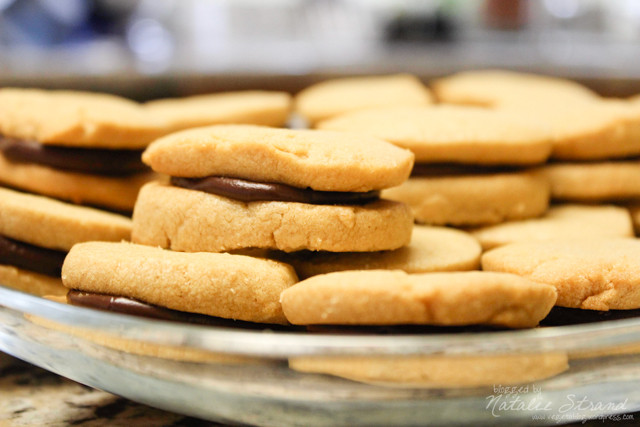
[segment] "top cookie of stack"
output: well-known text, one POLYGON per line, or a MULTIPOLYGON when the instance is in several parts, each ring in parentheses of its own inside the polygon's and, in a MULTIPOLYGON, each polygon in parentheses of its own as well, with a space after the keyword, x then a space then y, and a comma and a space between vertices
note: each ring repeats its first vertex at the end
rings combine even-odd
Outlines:
POLYGON ((133 241, 140 243, 185 251, 204 251, 217 252, 245 248, 267 248, 284 250, 373 251, 399 248, 409 242, 411 231, 412 217, 404 204, 378 199, 378 191, 401 183, 408 177, 413 163, 413 154, 376 138, 352 134, 320 131, 279 129, 256 126, 218 125, 175 133, 152 143, 142 158, 155 171, 172 176, 172 185, 150 184, 142 189, 134 211, 133 241))

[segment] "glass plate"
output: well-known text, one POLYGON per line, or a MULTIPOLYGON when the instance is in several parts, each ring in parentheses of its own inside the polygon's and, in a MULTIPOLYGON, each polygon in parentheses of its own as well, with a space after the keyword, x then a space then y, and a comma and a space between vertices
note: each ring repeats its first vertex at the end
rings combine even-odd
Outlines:
MULTIPOLYGON (((0 286, 0 350, 84 384, 162 409, 215 421, 271 426, 375 426, 439 424, 533 424, 548 425, 640 410, 640 318, 573 326, 538 328, 533 330, 423 335, 339 335, 273 331, 256 331, 175 323, 98 311, 57 303, 0 286), (429 387, 403 384, 372 384, 319 373, 303 373, 289 369, 289 358, 342 358, 347 357, 386 358, 403 361, 419 356, 446 357, 453 361, 464 357, 498 358, 502 355, 528 355, 533 354, 566 354, 569 362, 568 370, 545 379, 524 382, 513 388, 498 383, 472 387, 429 387)), ((458 372, 458 377, 473 379, 477 373, 473 364, 468 371, 458 372)))

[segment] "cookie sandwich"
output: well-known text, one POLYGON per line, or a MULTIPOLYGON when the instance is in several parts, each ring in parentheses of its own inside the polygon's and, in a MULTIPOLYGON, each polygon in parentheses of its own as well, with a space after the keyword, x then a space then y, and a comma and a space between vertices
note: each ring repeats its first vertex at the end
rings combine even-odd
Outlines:
POLYGON ((51 91, 32 89, 2 88, 0 92, 0 183, 15 188, 80 204, 93 205, 117 211, 132 211, 139 187, 156 176, 142 163, 140 157, 143 149, 153 140, 165 133, 162 123, 146 113, 137 103, 113 95, 68 91, 51 91))
POLYGON ((67 295, 67 301, 72 304, 168 320, 185 321, 208 324, 207 317, 213 317, 259 323, 287 324, 279 300, 282 291, 297 282, 297 277, 290 266, 274 261, 224 253, 185 253, 129 243, 89 242, 75 245, 65 259, 62 271, 63 285, 71 290, 67 295))
POLYGON ((327 80, 308 87, 301 91, 295 96, 294 111, 308 121, 311 126, 321 121, 349 112, 380 107, 401 106, 424 106, 432 103, 432 96, 430 91, 417 77, 407 74, 397 74, 397 75, 350 77, 327 80))
POLYGON ((142 188, 134 210, 132 240, 137 243, 188 252, 220 252, 248 248, 278 249, 288 252, 306 249, 339 252, 360 252, 398 249, 410 241, 413 219, 409 208, 404 204, 379 198, 380 190, 397 185, 407 179, 413 164, 413 154, 376 138, 342 133, 308 130, 294 130, 242 125, 218 125, 175 133, 152 143, 143 155, 143 159, 154 171, 171 176, 171 184, 151 183, 142 188))
POLYGON ((435 106, 422 108, 392 108, 355 112, 322 122, 317 127, 321 129, 375 136, 412 151, 417 158, 410 179, 401 185, 384 191, 384 197, 404 202, 411 206, 417 222, 435 225, 474 226, 539 216, 547 209, 549 198, 549 185, 545 176, 533 167, 545 162, 551 151, 551 136, 545 128, 521 115, 478 108, 458 106, 435 106))
POLYGON ((0 284, 39 295, 58 295, 66 293, 60 279, 63 261, 68 251, 77 243, 92 240, 112 241, 129 240, 131 231, 131 220, 123 216, 106 212, 91 208, 72 205, 41 196, 22 193, 7 189, 0 188, 0 284))

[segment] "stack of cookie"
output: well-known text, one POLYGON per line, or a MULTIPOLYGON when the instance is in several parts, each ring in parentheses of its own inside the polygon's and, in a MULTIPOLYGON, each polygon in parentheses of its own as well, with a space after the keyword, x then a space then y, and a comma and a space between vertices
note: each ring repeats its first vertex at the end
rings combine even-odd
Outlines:
POLYGON ((157 140, 145 152, 142 159, 157 172, 171 176, 170 183, 150 183, 143 187, 134 210, 132 244, 88 243, 75 246, 66 258, 63 269, 63 283, 75 292, 70 293, 72 303, 114 308, 114 300, 125 301, 124 306, 144 306, 145 314, 158 308, 178 311, 260 323, 287 323, 279 301, 280 293, 298 280, 291 266, 276 261, 220 252, 257 248, 285 250, 375 251, 396 249, 408 244, 414 219, 406 205, 378 198, 381 189, 399 184, 407 178, 414 162, 410 152, 373 138, 319 131, 296 131, 257 126, 221 125, 182 131, 157 140))
POLYGON ((410 181, 384 192, 385 197, 407 203, 411 206, 417 222, 438 225, 474 226, 539 216, 546 211, 549 201, 548 179, 539 171, 531 168, 545 162, 551 151, 551 134, 541 125, 526 119, 524 115, 463 106, 435 106, 420 108, 394 108, 370 110, 346 114, 320 123, 319 129, 354 132, 378 137, 413 151, 417 158, 410 181))

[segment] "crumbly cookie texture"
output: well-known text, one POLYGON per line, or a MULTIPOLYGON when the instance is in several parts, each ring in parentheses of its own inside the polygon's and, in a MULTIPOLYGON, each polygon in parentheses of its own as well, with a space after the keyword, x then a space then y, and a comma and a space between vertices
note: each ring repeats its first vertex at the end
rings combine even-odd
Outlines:
POLYGON ((482 272, 451 272, 415 274, 411 275, 401 271, 370 270, 366 271, 345 271, 315 276, 302 281, 282 293, 281 298, 282 306, 287 319, 294 324, 388 325, 397 324, 464 325, 497 325, 515 328, 535 327, 550 311, 556 300, 556 290, 551 286, 524 279, 512 274, 501 274, 482 272))
POLYGON ((640 240, 632 238, 593 238, 588 239, 558 240, 539 242, 516 243, 497 248, 485 253, 482 258, 483 270, 514 273, 532 280, 553 285, 558 291, 557 306, 596 310, 618 309, 623 310, 640 308, 640 240))
POLYGON ((393 356, 379 356, 297 357, 289 359, 290 369, 303 372, 329 374, 361 382, 398 387, 405 386, 431 388, 447 388, 476 387, 499 384, 506 385, 510 384, 527 383, 556 375, 568 369, 568 356, 563 353, 484 356, 407 356, 403 357, 393 356))
POLYGON ((286 264, 238 255, 206 253, 184 253, 128 243, 90 242, 74 245, 65 260, 62 271, 62 280, 65 287, 79 290, 124 296, 171 309, 245 321, 272 323, 287 323, 279 302, 279 296, 282 291, 297 282, 297 278, 292 268, 286 264))
POLYGON ((402 185, 382 191, 382 197, 406 203, 410 206, 417 222, 427 224, 437 225, 474 226, 499 223, 504 221, 529 218, 541 215, 546 211, 549 203, 549 184, 544 174, 536 170, 508 173, 469 175, 455 175, 439 177, 412 177, 402 185))
POLYGON ((550 106, 553 102, 578 103, 598 99, 598 95, 589 89, 575 82, 566 79, 500 70, 480 70, 457 73, 431 82, 431 87, 440 102, 491 107, 505 105, 524 105, 535 102, 547 102, 550 106))
POLYGON ((289 252, 303 249, 341 252, 352 251, 372 251, 396 249, 410 242, 413 218, 408 207, 400 203, 381 200, 361 206, 317 205, 288 202, 252 202, 246 203, 194 190, 190 190, 151 182, 142 188, 133 213, 132 242, 190 252, 204 251, 219 252, 252 247, 277 249, 289 252))
POLYGON ((55 278, 8 265, 0 265, 0 286, 4 286, 39 296, 52 295, 66 295, 68 290, 64 287, 60 278, 55 278))
POLYGON ((432 104, 432 96, 429 89, 416 77, 408 74, 398 74, 396 75, 356 77, 341 78, 324 81, 313 85, 299 92, 295 98, 295 111, 304 117, 312 124, 325 119, 349 112, 372 108, 390 106, 420 106, 432 104))
POLYGON ((633 228, 631 218, 627 209, 616 206, 600 206, 568 204, 553 206, 542 217, 538 218, 504 223, 473 230, 472 234, 479 240, 485 250, 511 243, 520 242, 593 237, 633 237, 633 228))
POLYGON ((383 251, 368 253, 350 253, 308 252, 287 254, 279 253, 273 254, 276 258, 293 266, 301 279, 320 274, 324 274, 336 271, 381 269, 390 270, 402 270, 408 273, 420 273, 442 271, 463 271, 478 269, 481 252, 481 247, 477 240, 469 234, 463 231, 449 228, 416 225, 413 230, 411 241, 407 246, 391 251, 383 251))
POLYGON ((410 149, 416 155, 416 162, 430 163, 445 162, 480 164, 505 164, 524 165, 544 162, 551 153, 552 134, 546 129, 544 124, 530 119, 524 114, 461 106, 436 106, 424 108, 389 108, 354 112, 319 123, 318 129, 359 133, 380 138, 404 148, 410 149))
POLYGON ((551 187, 551 198, 560 200, 592 202, 599 201, 609 201, 640 198, 640 162, 636 159, 627 161, 582 163, 551 163, 543 168, 548 177, 551 187))
POLYGON ((99 148, 139 149, 146 147, 148 143, 168 132, 163 122, 146 113, 138 103, 113 95, 74 91, 55 91, 36 89, 2 88, 0 92, 0 103, 2 110, 0 117, 0 134, 16 138, 34 140, 44 144, 99 148))
POLYGON ((102 176, 66 171, 32 163, 16 163, 9 161, 0 152, 0 182, 15 188, 69 201, 74 203, 101 206, 121 211, 132 211, 138 192, 143 184, 158 178, 158 174, 149 172, 120 177, 102 176))
POLYGON ((376 138, 344 133, 307 130, 278 129, 258 126, 240 125, 218 125, 179 132, 160 139, 151 144, 143 155, 143 160, 157 172, 182 177, 228 176, 263 182, 277 182, 297 187, 323 191, 338 191, 361 192, 391 187, 399 184, 408 178, 413 165, 413 154, 376 138))
POLYGON ((518 112, 547 125, 553 136, 553 143, 552 158, 563 160, 595 160, 611 158, 621 158, 640 155, 640 108, 628 101, 594 100, 589 102, 579 103, 528 103, 516 108, 508 108, 508 111, 518 112))
POLYGON ((243 123, 279 127, 286 123, 291 107, 292 96, 286 92, 266 91, 237 91, 168 99, 161 99, 148 102, 143 105, 145 111, 166 123, 168 131, 176 131, 195 127, 225 123, 243 123))
POLYGON ((67 251, 76 243, 87 241, 113 241, 130 240, 132 221, 127 217, 91 208, 72 205, 45 197, 22 193, 0 187, 0 235, 41 247, 67 251))

